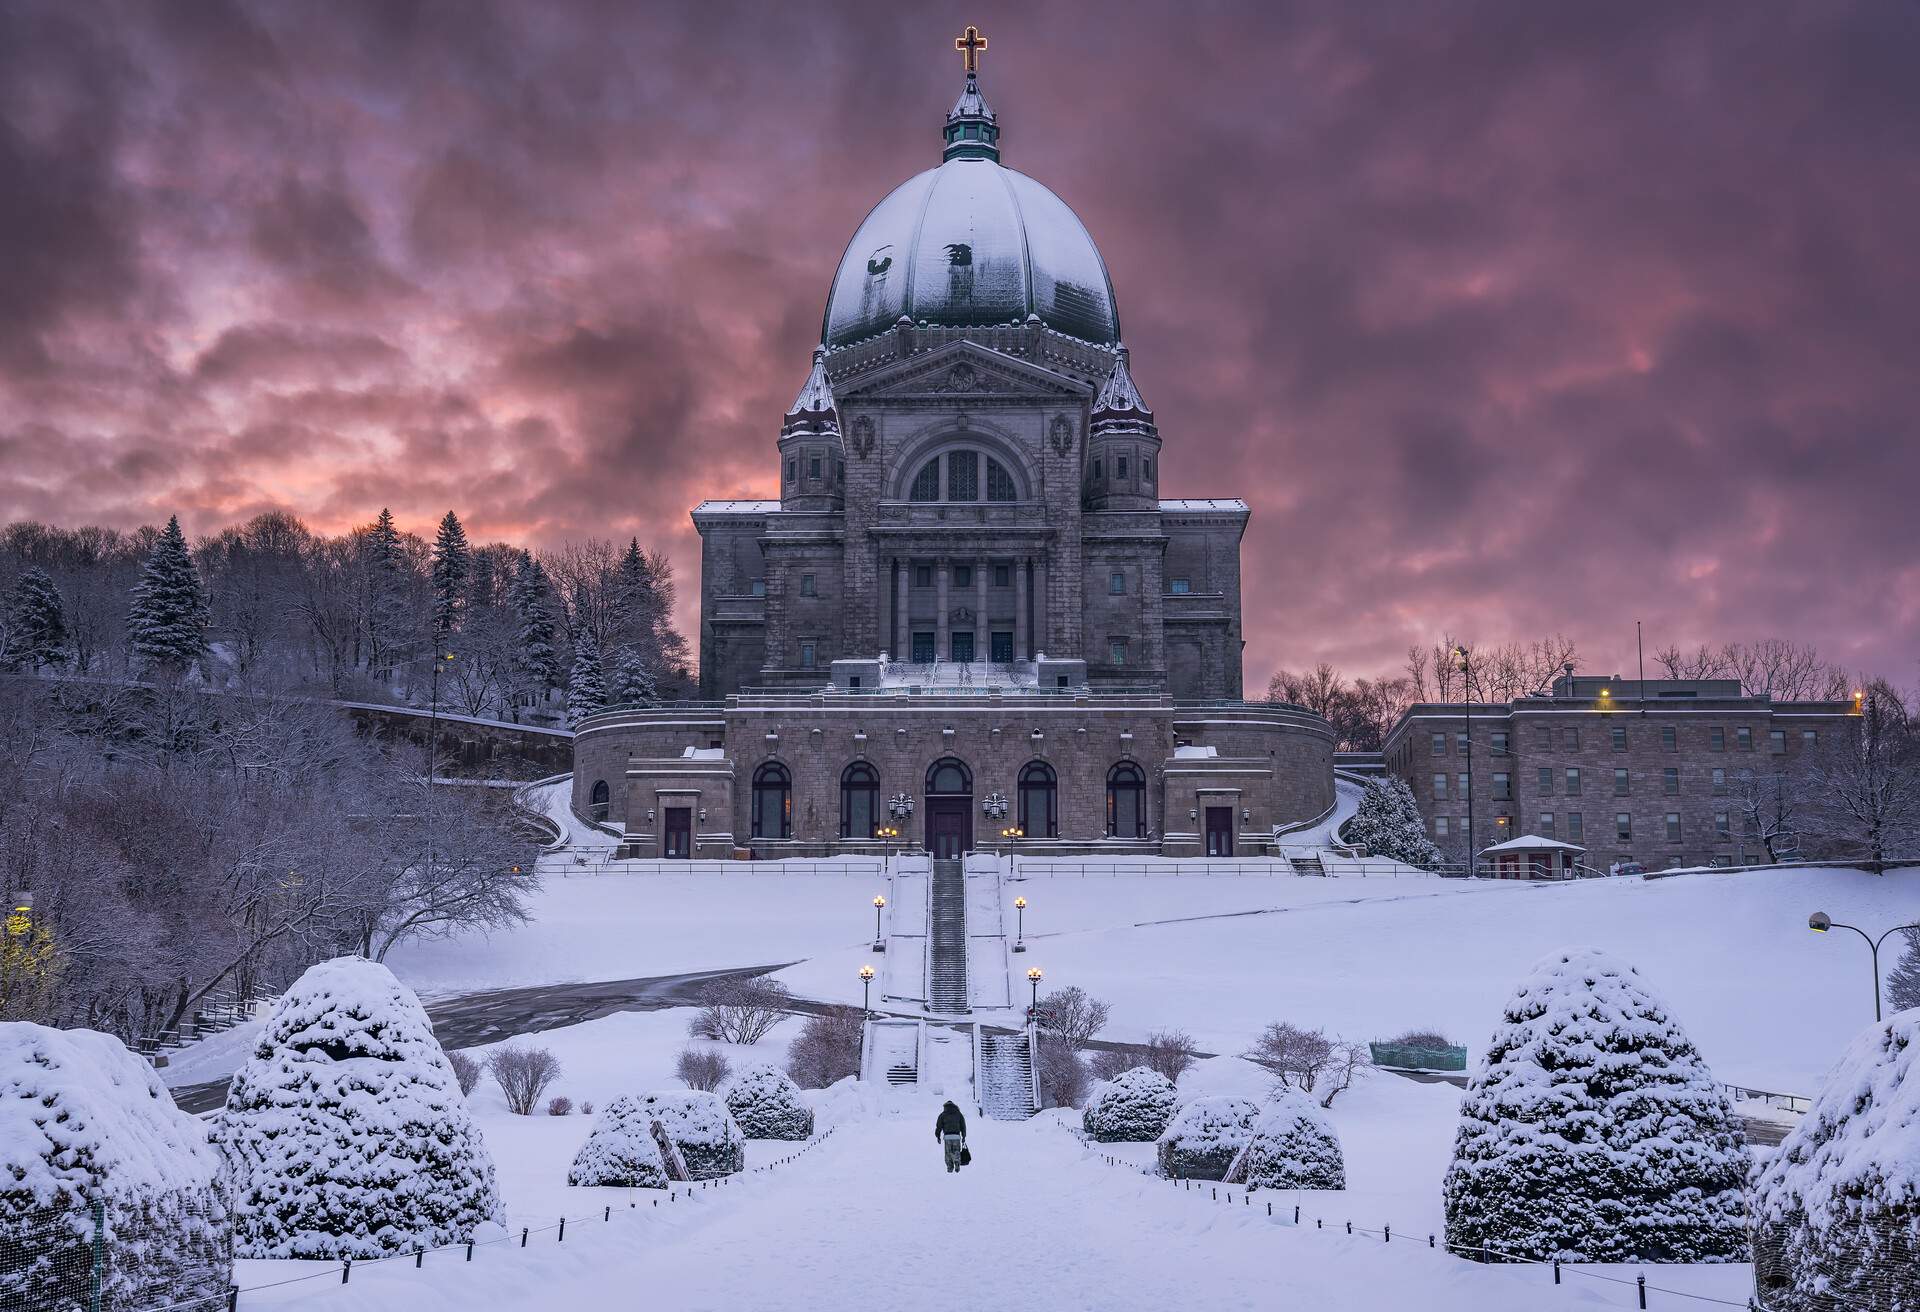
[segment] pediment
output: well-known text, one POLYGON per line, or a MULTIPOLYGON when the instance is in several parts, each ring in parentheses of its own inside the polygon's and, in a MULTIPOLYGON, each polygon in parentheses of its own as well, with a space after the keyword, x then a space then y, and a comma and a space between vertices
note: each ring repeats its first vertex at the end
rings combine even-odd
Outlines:
POLYGON ((882 367, 835 387, 838 402, 906 399, 939 401, 965 398, 969 403, 1090 398, 1093 388, 1072 378, 969 342, 958 342, 882 367))

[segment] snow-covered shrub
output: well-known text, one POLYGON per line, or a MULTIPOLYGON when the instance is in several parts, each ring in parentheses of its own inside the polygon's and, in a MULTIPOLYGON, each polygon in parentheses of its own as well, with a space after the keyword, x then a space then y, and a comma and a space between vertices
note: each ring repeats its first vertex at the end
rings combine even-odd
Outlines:
POLYGON ((621 1096, 609 1103, 596 1122, 588 1139, 575 1158, 568 1175, 569 1185, 666 1188, 669 1176, 650 1127, 657 1114, 637 1097, 621 1096))
POLYGON ((731 1073, 731 1065, 723 1054, 714 1050, 688 1047, 679 1052, 676 1063, 676 1075, 691 1089, 709 1092, 717 1091, 731 1073))
POLYGON ((788 1073, 803 1088, 823 1088, 858 1074, 863 1031, 863 1019, 859 1010, 851 1007, 835 1007, 809 1017, 788 1051, 788 1073))
POLYGON ((1753 1194, 1755 1279, 1765 1305, 1780 1312, 1821 1312, 1838 1307, 1907 1312, 1920 1308, 1920 1010, 1908 1010, 1856 1037, 1821 1088, 1814 1106, 1755 1176, 1753 1194))
POLYGON ((1908 930, 1903 933, 1904 947, 1887 978, 1886 985, 1887 1005, 1891 1011, 1899 1011, 1920 1008, 1920 930, 1908 930))
POLYGON ((1248 1099, 1223 1096, 1197 1098, 1181 1107, 1158 1140, 1157 1157, 1160 1174, 1166 1178, 1222 1180, 1236 1155, 1247 1143, 1260 1108, 1248 1099))
POLYGON ((108 1261, 103 1274, 102 1307, 117 1309, 157 1307, 204 1297, 223 1303, 232 1275, 232 1241, 222 1167, 198 1119, 180 1112, 149 1066, 110 1036, 88 1030, 56 1030, 24 1022, 0 1023, 0 1302, 10 1307, 73 1308, 88 1307, 93 1224, 90 1202, 102 1202, 108 1261))
POLYGON ((463 1096, 469 1096, 478 1083, 482 1074, 482 1065, 468 1054, 461 1051, 455 1051, 446 1054, 463 1096))
POLYGON ((729 1082, 724 1093, 724 1102, 745 1136, 752 1139, 803 1140, 812 1136, 814 1113, 802 1100, 798 1086, 784 1074, 768 1065, 748 1070, 729 1082))
POLYGON ((584 1115, 592 1115, 594 1111, 594 1104, 590 1101, 583 1101, 580 1106, 580 1112, 584 1115))
POLYGON ((1331 1190, 1345 1188, 1344 1159, 1338 1135, 1323 1111, 1307 1099, 1295 1094, 1285 1094, 1263 1109, 1254 1124, 1248 1150, 1246 1182, 1250 1188, 1331 1190))
POLYGON ((1742 1131, 1692 1043, 1632 967, 1594 949, 1556 952, 1538 963, 1516 990, 1471 1077, 1445 1188, 1448 1243, 1469 1256, 1481 1249, 1531 1260, 1700 1262, 1736 1259, 1746 1250, 1742 1187, 1748 1161, 1742 1131))
POLYGON ((531 1115, 545 1089, 561 1072, 561 1065, 549 1050, 530 1048, 508 1043, 487 1056, 485 1066, 498 1083, 510 1111, 519 1115, 531 1115))
POLYGON ((1143 1066, 1125 1071, 1096 1087, 1089 1098, 1082 1122, 1085 1133, 1097 1142, 1144 1142, 1157 1140, 1167 1128, 1176 1108, 1174 1085, 1160 1074, 1143 1066))
POLYGON ((1444 855, 1427 836, 1424 821, 1410 787, 1396 775, 1380 775, 1369 780, 1355 813, 1344 825, 1342 835, 1347 843, 1363 846, 1375 855, 1429 870, 1438 868, 1444 855))
POLYGON ((573 1105, 570 1098, 560 1094, 550 1100, 546 1109, 549 1116, 558 1117, 569 1115, 573 1110, 573 1105))
POLYGON ((276 1004, 213 1125, 212 1137, 233 1176, 237 1249, 243 1256, 283 1258, 367 1258, 464 1241, 500 1212, 493 1163, 418 998, 381 965, 357 958, 340 958, 310 967, 276 1004))
POLYGON ((723 1100, 715 1093, 698 1091, 673 1091, 644 1094, 638 1101, 643 1112, 660 1121, 667 1134, 680 1151, 692 1180, 708 1179, 739 1172, 744 1168, 744 1134, 723 1100))

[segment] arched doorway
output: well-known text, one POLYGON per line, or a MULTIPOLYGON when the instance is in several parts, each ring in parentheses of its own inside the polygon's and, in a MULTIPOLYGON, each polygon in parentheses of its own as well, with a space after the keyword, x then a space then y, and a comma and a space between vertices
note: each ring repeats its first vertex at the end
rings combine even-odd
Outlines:
POLYGON ((768 761, 757 769, 752 780, 751 809, 751 837, 758 839, 788 839, 791 835, 791 775, 785 766, 776 761, 768 761))
POLYGON ((1018 775, 1018 824, 1027 838, 1053 838, 1058 836, 1057 819, 1057 781, 1055 771, 1044 761, 1035 760, 1028 763, 1018 775))
POLYGON ((1107 834, 1111 837, 1138 839, 1146 836, 1145 806, 1145 779, 1139 768, 1131 762, 1121 762, 1110 768, 1107 785, 1107 834))
POLYGON ((948 757, 935 761, 927 770, 925 816, 927 849, 934 859, 956 858, 973 848, 972 807, 972 777, 967 765, 954 758, 948 757))

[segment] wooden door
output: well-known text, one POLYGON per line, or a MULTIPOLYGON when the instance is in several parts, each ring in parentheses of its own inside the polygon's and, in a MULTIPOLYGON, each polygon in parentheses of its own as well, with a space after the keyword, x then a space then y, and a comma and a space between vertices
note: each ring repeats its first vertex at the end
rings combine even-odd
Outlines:
POLYGON ((1207 855, 1211 857, 1229 857, 1233 856, 1233 811, 1231 807, 1210 806, 1205 809, 1207 855))
POLYGON ((951 859, 959 857, 972 846, 970 799, 933 797, 927 800, 928 821, 928 850, 935 859, 951 859))
POLYGON ((692 808, 688 807, 667 807, 664 811, 663 842, 663 856, 669 859, 691 859, 692 808))

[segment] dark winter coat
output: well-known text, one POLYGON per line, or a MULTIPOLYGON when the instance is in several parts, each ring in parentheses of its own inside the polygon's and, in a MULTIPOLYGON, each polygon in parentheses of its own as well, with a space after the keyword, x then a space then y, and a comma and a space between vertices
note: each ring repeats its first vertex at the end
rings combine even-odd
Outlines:
POLYGON ((953 1102, 949 1101, 944 1106, 936 1121, 935 1134, 937 1143, 948 1135, 958 1135, 964 1138, 966 1133, 966 1122, 963 1114, 953 1102))

